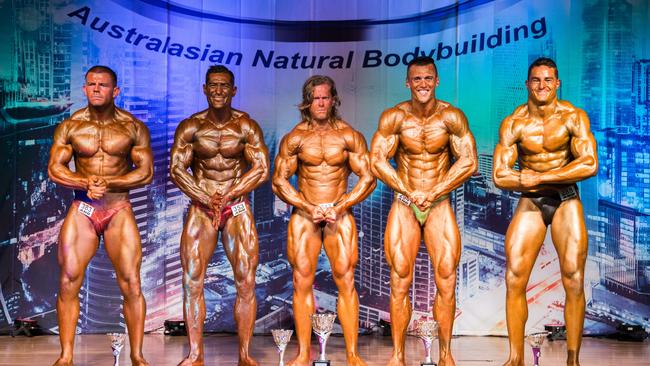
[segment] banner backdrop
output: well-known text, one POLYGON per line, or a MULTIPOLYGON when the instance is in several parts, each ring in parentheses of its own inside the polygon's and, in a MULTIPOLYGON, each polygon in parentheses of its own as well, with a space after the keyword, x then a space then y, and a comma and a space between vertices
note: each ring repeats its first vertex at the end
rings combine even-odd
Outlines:
MULTIPOLYGON (((431 55, 437 62, 441 82, 436 95, 464 110, 478 145, 480 171, 451 196, 462 235, 463 251, 458 272, 456 334, 505 334, 504 235, 519 195, 497 189, 491 180, 492 156, 501 120, 526 100, 525 80, 529 63, 541 55, 556 59, 562 84, 559 96, 586 110, 598 141, 599 175, 580 184, 589 233, 589 252, 586 277, 587 333, 604 333, 620 322, 650 325, 650 10, 646 1, 593 0, 589 1, 476 0, 458 1, 270 1, 130 0, 86 1, 0 0, 0 132, 2 173, 0 215, 0 323, 5 327, 18 317, 33 317, 52 332, 57 332, 55 307, 59 273, 56 238, 73 193, 48 181, 46 166, 54 127, 86 102, 81 91, 86 69, 100 63, 116 69, 121 93, 116 102, 146 123, 150 130, 155 158, 154 182, 130 193, 143 244, 142 282, 148 306, 146 331, 160 329, 165 319, 181 317, 181 271, 178 240, 189 200, 168 179, 169 152, 175 128, 182 119, 206 107, 202 86, 208 65, 223 64, 234 70, 238 92, 233 106, 249 113, 261 126, 273 158, 280 138, 299 121, 298 108, 303 80, 316 73, 334 77, 342 100, 341 115, 370 141, 382 110, 410 97, 405 85, 406 63, 416 55, 431 55)), ((260 265, 256 275, 258 306, 256 332, 291 324, 292 277, 285 253, 289 208, 274 196, 268 183, 251 194, 260 240, 260 265)), ((372 330, 380 319, 388 320, 389 273, 383 253, 383 231, 393 194, 380 183, 369 198, 353 209, 359 231, 359 261, 355 277, 360 296, 361 327, 372 330)), ((85 274, 78 327, 80 332, 108 332, 123 327, 120 295, 110 262, 101 246, 85 274)), ((563 319, 564 296, 555 250, 548 236, 528 285, 529 330, 563 319)), ((234 331, 232 312, 235 290, 230 266, 220 246, 209 265, 205 288, 208 313, 206 331, 234 331)), ((411 294, 414 307, 420 313, 430 311, 435 288, 431 264, 423 246, 418 257, 411 294)), ((326 259, 322 256, 315 284, 318 307, 335 312, 336 291, 326 259)))

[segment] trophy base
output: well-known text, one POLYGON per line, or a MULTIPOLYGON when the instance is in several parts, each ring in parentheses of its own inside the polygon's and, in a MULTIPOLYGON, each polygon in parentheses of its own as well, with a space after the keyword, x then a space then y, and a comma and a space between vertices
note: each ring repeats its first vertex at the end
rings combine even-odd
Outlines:
POLYGON ((330 366, 330 361, 328 360, 315 360, 314 362, 313 360, 312 366, 330 366))
POLYGON ((422 361, 421 366, 437 366, 437 363, 433 362, 423 362, 422 361))

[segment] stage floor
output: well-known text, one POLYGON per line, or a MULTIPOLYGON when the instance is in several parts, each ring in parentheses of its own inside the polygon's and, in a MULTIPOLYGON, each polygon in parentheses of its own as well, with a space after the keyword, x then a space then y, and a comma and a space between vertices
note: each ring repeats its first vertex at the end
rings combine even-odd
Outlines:
MULTIPOLYGON (((581 365, 615 366, 632 365, 650 365, 650 342, 622 342, 607 339, 585 338, 582 345, 581 358, 581 365)), ((2 336, 0 340, 0 365, 22 366, 33 365, 51 365, 59 354, 58 338, 54 336, 40 336, 31 338, 2 336)), ((452 346, 458 365, 502 365, 507 356, 507 339, 503 337, 473 337, 466 336, 453 338, 452 346)), ((145 336, 144 351, 146 357, 152 366, 175 366, 187 352, 186 337, 167 337, 163 335, 153 334, 145 336)), ((109 339, 103 335, 77 335, 75 366, 113 365, 109 339)), ((206 365, 236 366, 237 362, 237 337, 229 335, 205 335, 206 365)), ((359 340, 361 354, 369 365, 386 365, 391 353, 391 337, 369 336, 361 336, 359 340)), ((252 353, 261 365, 278 365, 278 356, 271 336, 254 336, 252 353)), ((565 358, 565 341, 545 342, 542 351, 541 365, 563 365, 565 358)), ((327 353, 333 365, 345 365, 345 351, 343 337, 333 335, 328 342, 327 353)), ((413 337, 407 337, 407 365, 412 366, 419 366, 423 352, 421 341, 413 337)), ((296 353, 296 344, 295 335, 287 349, 285 360, 291 358, 296 353)), ((130 365, 128 345, 122 352, 120 359, 120 365, 130 365)), ((527 346, 527 365, 532 365, 532 354, 527 346)), ((312 344, 313 356, 317 355, 317 344, 312 344)), ((434 356, 437 357, 437 346, 434 350, 434 356)))

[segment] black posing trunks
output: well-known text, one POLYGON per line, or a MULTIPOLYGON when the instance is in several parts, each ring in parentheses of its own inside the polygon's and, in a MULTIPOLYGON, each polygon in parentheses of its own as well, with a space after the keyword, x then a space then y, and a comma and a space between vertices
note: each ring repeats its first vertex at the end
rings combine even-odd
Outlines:
POLYGON ((550 225, 557 209, 561 204, 562 202, 570 199, 579 198, 579 192, 576 184, 566 185, 560 186, 556 189, 549 189, 536 192, 523 192, 521 196, 530 199, 541 211, 543 220, 546 226, 550 225))

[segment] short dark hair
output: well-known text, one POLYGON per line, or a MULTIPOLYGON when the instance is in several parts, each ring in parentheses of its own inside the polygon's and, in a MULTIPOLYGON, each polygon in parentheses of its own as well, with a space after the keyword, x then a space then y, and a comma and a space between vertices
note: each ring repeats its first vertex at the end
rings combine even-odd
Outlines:
POLYGON ((528 69, 528 74, 527 78, 531 78, 530 77, 531 72, 534 67, 542 66, 546 66, 555 70, 555 75, 556 79, 559 78, 558 73, 558 69, 556 64, 551 58, 545 57, 540 57, 535 60, 531 64, 528 69))
POLYGON ((97 65, 93 66, 86 72, 85 77, 87 80, 88 74, 93 73, 108 73, 112 80, 114 85, 112 86, 117 86, 117 76, 115 72, 110 67, 102 65, 97 65))
POLYGON ((407 64, 407 76, 408 78, 408 73, 411 67, 414 66, 420 66, 433 65, 436 75, 438 74, 437 71, 437 67, 433 58, 428 56, 420 56, 416 57, 407 64))
POLYGON ((302 89, 302 102, 298 107, 300 111, 302 119, 307 121, 311 121, 311 115, 309 109, 313 101, 313 92, 316 86, 325 84, 330 86, 330 93, 333 100, 333 104, 328 118, 331 122, 335 122, 336 119, 340 118, 337 107, 341 104, 334 80, 331 77, 322 75, 314 75, 306 80, 302 89))
POLYGON ((205 83, 208 84, 209 80, 209 76, 210 74, 223 73, 229 74, 231 78, 232 85, 234 86, 235 84, 235 77, 232 71, 225 66, 221 65, 211 65, 206 72, 205 77, 205 83))

